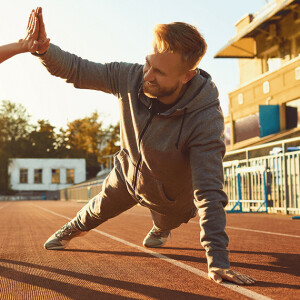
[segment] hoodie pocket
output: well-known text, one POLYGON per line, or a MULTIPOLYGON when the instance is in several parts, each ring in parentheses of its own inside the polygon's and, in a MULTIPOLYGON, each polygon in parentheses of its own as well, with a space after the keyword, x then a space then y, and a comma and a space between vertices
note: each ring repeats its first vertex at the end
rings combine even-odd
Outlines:
MULTIPOLYGON (((168 198, 164 190, 163 185, 160 181, 148 174, 148 172, 142 171, 139 170, 137 174, 137 181, 135 190, 138 195, 142 198, 144 202, 151 206, 152 205, 163 207, 168 207, 172 206, 175 202, 168 198)), ((135 179, 136 166, 131 160, 126 150, 122 149, 116 156, 116 160, 119 162, 121 171, 128 185, 133 189, 134 177, 135 179)))
POLYGON ((162 207, 169 207, 173 205, 174 205, 175 201, 172 201, 166 194, 164 190, 163 184, 158 180, 145 172, 138 171, 138 174, 136 190, 139 196, 141 196, 144 201, 149 204, 162 207))

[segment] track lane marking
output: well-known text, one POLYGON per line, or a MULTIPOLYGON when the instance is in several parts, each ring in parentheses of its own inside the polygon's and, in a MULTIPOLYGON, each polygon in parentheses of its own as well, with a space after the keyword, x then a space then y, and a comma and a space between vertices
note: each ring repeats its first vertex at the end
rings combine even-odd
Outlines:
MULTIPOLYGON (((286 234, 274 232, 264 231, 252 229, 240 228, 238 227, 226 226, 226 229, 231 229, 244 231, 260 233, 274 235, 284 236, 287 237, 300 238, 300 236, 296 235, 286 234)), ((198 223, 196 224, 200 223, 195 221, 190 221, 190 223, 198 223)))
POLYGON ((241 228, 229 226, 226 226, 226 228, 231 229, 237 230, 248 231, 252 232, 268 234, 272 235, 276 235, 283 236, 287 237, 300 238, 300 236, 296 235, 286 234, 273 232, 263 231, 251 229, 241 228))
MULTIPOLYGON (((246 231, 260 233, 274 235, 284 236, 287 237, 300 238, 300 236, 296 235, 287 234, 274 232, 264 231, 252 229, 242 228, 230 226, 226 226, 227 229, 231 229, 236 230, 246 231)), ((151 217, 151 215, 149 214, 137 213, 125 212, 125 214, 128 214, 140 216, 144 216, 151 217)), ((199 221, 189 221, 189 223, 192 223, 199 224, 199 221)))
MULTIPOLYGON (((208 274, 201 270, 188 265, 176 260, 170 258, 164 255, 148 249, 137 245, 112 235, 96 229, 90 230, 93 231, 104 236, 121 243, 127 246, 131 247, 155 257, 160 259, 173 265, 190 272, 196 275, 204 278, 209 281, 208 274)), ((248 297, 255 300, 271 300, 273 299, 268 297, 247 289, 241 286, 228 282, 224 282, 220 284, 220 285, 231 290, 240 294, 248 297)), ((64 215, 55 212, 46 208, 36 205, 32 204, 32 205, 52 214, 63 218, 68 220, 72 220, 72 219, 64 215)))

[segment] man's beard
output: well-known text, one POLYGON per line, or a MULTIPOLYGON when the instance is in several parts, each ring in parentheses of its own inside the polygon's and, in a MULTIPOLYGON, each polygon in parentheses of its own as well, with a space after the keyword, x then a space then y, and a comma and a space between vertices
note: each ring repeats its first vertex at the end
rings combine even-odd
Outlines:
POLYGON ((146 96, 150 98, 160 98, 172 95, 177 89, 178 87, 178 82, 175 86, 168 88, 162 88, 158 85, 157 84, 153 85, 153 86, 144 81, 143 84, 143 91, 146 96))

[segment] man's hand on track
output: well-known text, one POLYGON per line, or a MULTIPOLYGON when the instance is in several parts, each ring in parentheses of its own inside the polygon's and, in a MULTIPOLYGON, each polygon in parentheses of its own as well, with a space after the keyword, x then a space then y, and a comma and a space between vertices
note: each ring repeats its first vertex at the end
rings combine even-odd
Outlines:
POLYGON ((224 280, 230 281, 235 283, 239 285, 250 285, 255 283, 255 279, 254 279, 247 275, 244 275, 236 271, 229 269, 216 268, 212 268, 209 272, 208 277, 212 280, 218 283, 220 283, 224 280))

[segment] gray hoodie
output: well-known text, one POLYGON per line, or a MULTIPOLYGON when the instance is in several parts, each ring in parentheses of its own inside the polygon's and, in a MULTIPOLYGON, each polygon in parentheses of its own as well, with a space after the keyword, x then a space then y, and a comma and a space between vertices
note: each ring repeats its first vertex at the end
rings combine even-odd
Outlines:
POLYGON ((143 66, 139 64, 119 63, 113 63, 103 64, 91 62, 64 51, 51 43, 49 50, 39 58, 43 64, 51 74, 63 78, 77 88, 98 90, 113 94, 118 98, 120 107, 121 150, 115 155, 115 166, 120 173, 130 193, 142 205, 163 215, 171 216, 175 219, 181 214, 192 210, 195 204, 199 210, 201 231, 200 238, 201 244, 205 248, 209 267, 229 268, 228 251, 228 238, 225 231, 226 217, 224 208, 227 203, 227 197, 223 190, 223 169, 222 162, 225 152, 225 146, 223 140, 224 121, 218 98, 218 91, 210 76, 202 70, 198 70, 181 99, 172 107, 163 113, 154 114, 151 109, 152 100, 145 96, 142 90, 143 66))

